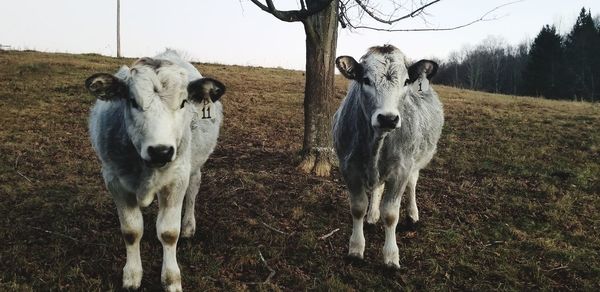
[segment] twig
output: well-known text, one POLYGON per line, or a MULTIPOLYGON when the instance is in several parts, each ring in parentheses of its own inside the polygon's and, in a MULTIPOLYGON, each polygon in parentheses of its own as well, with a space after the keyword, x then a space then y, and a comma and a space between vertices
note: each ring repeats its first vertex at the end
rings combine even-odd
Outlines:
POLYGON ((30 184, 34 184, 33 183, 28 177, 21 173, 18 169, 18 162, 21 155, 20 153, 16 158, 14 167, 17 174, 18 174, 22 177, 26 179, 30 184))
POLYGON ((273 227, 261 221, 261 225, 262 224, 266 227, 271 230, 279 233, 285 235, 289 235, 289 234, 273 227))
POLYGON ((267 263, 262 254, 260 250, 258 251, 260 260, 261 260, 266 267, 270 272, 269 276, 267 277, 263 283, 264 284, 265 284, 269 283, 272 277, 276 274, 275 270, 270 267, 267 263))
POLYGON ((412 18, 424 12, 424 9, 442 0, 438 0, 432 1, 416 9, 405 15, 399 17, 395 19, 391 19, 391 14, 389 20, 387 20, 380 18, 376 15, 375 15, 374 11, 371 11, 368 6, 361 1, 359 0, 355 0, 358 5, 370 16, 375 20, 386 24, 392 24, 401 20, 408 18, 412 18))
POLYGON ((324 235, 319 237, 320 240, 323 240, 331 236, 335 233, 339 231, 339 228, 337 228, 332 231, 324 235))
POLYGON ((65 238, 70 239, 77 242, 79 242, 81 241, 73 237, 63 234, 48 230, 43 229, 38 227, 34 227, 30 226, 30 228, 37 230, 42 231, 46 233, 58 236, 65 238))
POLYGON ((558 265, 560 266, 551 269, 545 270, 543 271, 548 272, 559 270, 568 268, 568 265, 558 265))
POLYGON ((17 170, 16 172, 22 177, 26 179, 29 183, 33 184, 33 182, 27 177, 23 174, 17 170))
POLYGON ((84 244, 102 246, 107 246, 104 244, 95 243, 89 242, 82 242, 82 241, 78 239, 67 235, 52 231, 43 229, 38 227, 28 226, 29 227, 32 229, 38 230, 49 234, 72 240, 76 242, 84 244))
POLYGON ((504 244, 507 242, 503 241, 493 241, 487 244, 484 244, 484 247, 492 246, 493 245, 497 245, 504 244))
POLYGON ((525 0, 519 0, 510 2, 497 6, 483 14, 481 17, 464 24, 458 25, 452 27, 434 28, 420 28, 398 29, 391 29, 381 28, 366 26, 356 26, 349 24, 350 27, 354 29, 364 29, 377 31, 394 32, 414 32, 437 31, 448 31, 455 30, 472 25, 479 22, 485 22, 489 21, 498 20, 498 17, 487 18, 488 15, 506 6, 515 4, 516 3, 522 2, 525 0))

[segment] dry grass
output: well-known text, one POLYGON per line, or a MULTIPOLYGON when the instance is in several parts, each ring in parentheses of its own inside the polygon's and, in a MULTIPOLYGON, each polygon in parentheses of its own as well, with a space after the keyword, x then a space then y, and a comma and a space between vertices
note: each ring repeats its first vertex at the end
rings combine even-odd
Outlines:
MULTIPOLYGON (((188 290, 473 290, 600 290, 600 108, 596 105, 503 96, 437 86, 445 106, 447 121, 436 158, 422 174, 418 190, 422 224, 416 231, 398 230, 401 271, 385 271, 380 263, 383 232, 381 226, 367 228, 366 262, 345 261, 351 222, 346 192, 337 172, 330 180, 304 175, 296 170, 301 142, 303 73, 278 69, 198 64, 203 74, 221 79, 229 88, 223 99, 226 117, 218 148, 207 164, 197 205, 198 233, 193 239, 180 241, 178 252, 184 288, 188 290), (259 258, 259 250, 276 274, 264 285, 270 271, 259 258), (323 240, 318 239, 338 227, 340 231, 323 240)), ((113 290, 119 287, 125 252, 115 208, 101 181, 100 166, 91 149, 86 128, 88 111, 93 102, 82 86, 84 78, 98 71, 114 72, 121 64, 133 61, 96 56, 0 51, 0 215, 0 240, 0 290, 113 290)), ((144 210, 146 226, 141 248, 144 268, 143 290, 157 290, 160 286, 161 246, 155 234, 156 205, 144 210)), ((339 78, 337 94, 342 99, 347 84, 339 78)))

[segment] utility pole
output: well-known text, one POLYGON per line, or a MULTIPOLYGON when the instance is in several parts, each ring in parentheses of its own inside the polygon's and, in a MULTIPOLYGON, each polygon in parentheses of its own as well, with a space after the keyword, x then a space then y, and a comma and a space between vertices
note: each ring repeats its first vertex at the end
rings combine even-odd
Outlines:
POLYGON ((120 37, 120 0, 117 0, 117 57, 120 58, 121 58, 121 54, 120 37))

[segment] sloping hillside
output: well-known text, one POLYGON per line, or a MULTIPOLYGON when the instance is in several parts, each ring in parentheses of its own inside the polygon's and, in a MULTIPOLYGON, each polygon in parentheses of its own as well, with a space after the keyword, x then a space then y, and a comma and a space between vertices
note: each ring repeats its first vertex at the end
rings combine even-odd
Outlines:
MULTIPOLYGON (((345 260, 351 224, 347 194, 337 172, 329 179, 304 175, 295 170, 302 139, 302 108, 303 72, 210 64, 197 64, 202 73, 223 81, 229 88, 223 99, 226 117, 217 149, 206 166, 197 206, 198 233, 192 240, 181 240, 177 251, 185 289, 202 291, 211 289, 354 290, 442 289, 471 290, 555 289, 600 290, 600 106, 583 103, 556 102, 481 93, 440 86, 436 87, 445 105, 446 123, 436 158, 422 174, 417 191, 422 223, 416 230, 398 229, 401 269, 395 272, 382 269, 383 228, 379 225, 366 228, 367 245, 364 263, 345 260), (263 285, 270 272, 259 258, 259 250, 276 275, 263 285), (323 240, 318 238, 338 227, 340 231, 323 240)), ((0 290, 37 290, 60 289, 79 291, 118 289, 121 284, 121 271, 126 257, 115 208, 101 180, 100 166, 90 146, 86 128, 88 111, 94 100, 83 88, 83 79, 98 71, 111 72, 132 61, 99 56, 0 51, 0 239, 0 290)), ((160 289, 161 246, 155 234, 156 204, 145 210, 145 233, 142 242, 143 275, 142 290, 160 289)), ((345 95, 346 81, 337 79, 339 100, 345 95)))

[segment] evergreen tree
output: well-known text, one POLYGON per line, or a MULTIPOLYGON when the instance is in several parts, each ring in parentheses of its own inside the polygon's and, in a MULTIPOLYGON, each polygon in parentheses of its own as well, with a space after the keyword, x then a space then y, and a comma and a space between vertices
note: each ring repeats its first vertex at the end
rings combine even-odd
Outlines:
POLYGON ((565 51, 568 62, 568 68, 567 72, 568 76, 569 94, 577 98, 592 101, 600 101, 600 35, 592 17, 590 11, 586 11, 583 7, 570 33, 566 36, 565 43, 565 51))
POLYGON ((566 36, 559 35, 555 27, 547 25, 543 27, 531 45, 524 43, 516 47, 504 44, 491 38, 472 48, 467 47, 459 52, 454 52, 446 62, 440 66, 436 79, 438 83, 478 90, 524 95, 541 96, 553 99, 586 100, 584 101, 600 102, 600 14, 592 19, 591 12, 583 7, 572 29, 566 36))
POLYGON ((557 32, 555 26, 545 25, 532 43, 527 64, 523 73, 525 94, 555 99, 560 98, 565 98, 564 82, 564 55, 561 36, 557 32))

